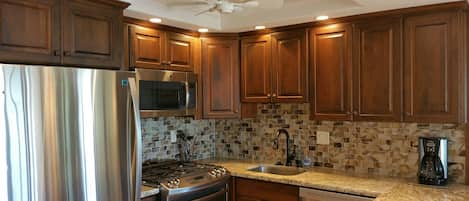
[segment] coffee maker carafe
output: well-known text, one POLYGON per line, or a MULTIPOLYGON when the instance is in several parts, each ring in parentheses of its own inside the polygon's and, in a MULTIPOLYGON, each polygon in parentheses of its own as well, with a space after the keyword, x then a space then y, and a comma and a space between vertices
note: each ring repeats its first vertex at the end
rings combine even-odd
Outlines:
POLYGON ((423 184, 432 185, 436 185, 440 186, 446 184, 448 179, 447 151, 447 146, 448 142, 447 138, 443 138, 433 137, 434 138, 426 137, 419 137, 419 169, 418 173, 419 183, 423 184))

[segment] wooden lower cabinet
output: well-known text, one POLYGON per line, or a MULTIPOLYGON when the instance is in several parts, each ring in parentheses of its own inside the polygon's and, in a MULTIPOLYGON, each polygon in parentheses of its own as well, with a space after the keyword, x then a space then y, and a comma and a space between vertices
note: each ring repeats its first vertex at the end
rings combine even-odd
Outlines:
POLYGON ((299 187, 290 185, 268 182, 248 179, 240 178, 233 178, 232 186, 232 190, 233 194, 231 201, 299 201, 299 187))
POLYGON ((364 197, 353 195, 325 191, 312 189, 302 188, 301 188, 299 193, 300 201, 370 201, 374 200, 374 198, 364 197))

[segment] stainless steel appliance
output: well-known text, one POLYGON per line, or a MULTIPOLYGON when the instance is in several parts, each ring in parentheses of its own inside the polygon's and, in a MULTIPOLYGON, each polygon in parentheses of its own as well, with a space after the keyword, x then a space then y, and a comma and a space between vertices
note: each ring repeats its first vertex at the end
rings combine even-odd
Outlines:
POLYGON ((0 64, 0 200, 6 201, 140 201, 141 173, 141 138, 137 91, 134 73, 103 70, 69 68, 13 65, 0 64))
POLYGON ((148 161, 143 164, 142 177, 142 181, 143 185, 160 188, 160 201, 228 201, 228 182, 231 176, 229 172, 222 167, 213 165, 190 162, 179 162, 169 160, 171 161, 148 161))
POLYGON ((185 72, 158 70, 136 69, 137 74, 138 86, 140 97, 140 108, 142 117, 176 116, 194 116, 197 108, 197 102, 196 98, 197 94, 197 75, 189 72, 185 72))
POLYGON ((419 183, 423 184, 434 185, 444 185, 447 183, 448 177, 447 150, 448 142, 447 138, 431 138, 419 137, 419 170, 418 175, 419 179, 419 183))

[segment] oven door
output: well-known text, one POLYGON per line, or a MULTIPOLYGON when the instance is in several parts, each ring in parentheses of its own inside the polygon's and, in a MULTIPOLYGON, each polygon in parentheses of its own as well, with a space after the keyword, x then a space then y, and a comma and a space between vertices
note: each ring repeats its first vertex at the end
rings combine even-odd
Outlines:
POLYGON ((226 188, 223 188, 216 192, 199 198, 192 200, 193 201, 227 201, 227 198, 228 192, 226 188))
POLYGON ((140 103, 140 109, 142 118, 143 117, 176 116, 189 116, 188 107, 191 100, 190 94, 191 87, 187 80, 187 72, 182 72, 155 70, 137 69, 137 74, 140 103))
POLYGON ((227 176, 220 178, 216 181, 212 181, 202 185, 184 188, 185 189, 173 190, 169 190, 166 188, 160 188, 161 200, 164 201, 228 201, 229 187, 228 182, 231 176, 227 176))

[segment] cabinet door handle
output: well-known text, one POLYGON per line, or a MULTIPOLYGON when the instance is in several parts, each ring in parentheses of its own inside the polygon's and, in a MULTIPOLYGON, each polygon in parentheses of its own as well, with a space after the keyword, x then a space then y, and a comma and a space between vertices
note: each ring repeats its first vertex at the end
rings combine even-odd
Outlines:
POLYGON ((61 56, 61 52, 58 50, 54 50, 53 55, 56 56, 61 56))
POLYGON ((64 51, 64 56, 71 56, 71 52, 69 51, 64 51))

